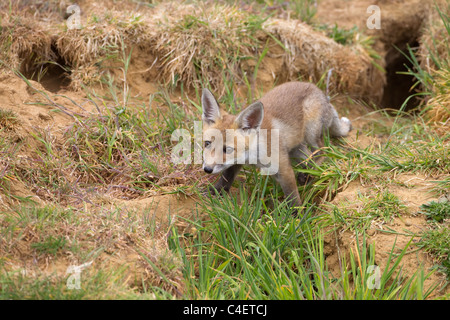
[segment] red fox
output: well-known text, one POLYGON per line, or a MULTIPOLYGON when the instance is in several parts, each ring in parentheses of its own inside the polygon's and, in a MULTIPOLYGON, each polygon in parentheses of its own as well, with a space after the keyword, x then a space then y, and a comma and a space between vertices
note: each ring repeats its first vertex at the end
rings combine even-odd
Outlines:
POLYGON ((204 151, 203 156, 203 169, 206 173, 213 174, 223 173, 213 188, 217 191, 228 191, 242 166, 246 164, 252 164, 263 169, 271 168, 268 171, 280 185, 290 204, 294 209, 302 205, 291 160, 298 164, 313 156, 317 164, 324 158, 321 149, 324 145, 323 140, 323 133, 326 128, 332 136, 339 137, 346 136, 352 128, 350 120, 344 117, 340 118, 326 96, 318 87, 311 83, 299 82, 288 82, 274 88, 257 101, 247 107, 237 115, 231 115, 220 109, 216 99, 208 89, 203 89, 202 96, 202 110, 204 151), (265 164, 260 154, 268 154, 270 149, 270 162, 265 164))

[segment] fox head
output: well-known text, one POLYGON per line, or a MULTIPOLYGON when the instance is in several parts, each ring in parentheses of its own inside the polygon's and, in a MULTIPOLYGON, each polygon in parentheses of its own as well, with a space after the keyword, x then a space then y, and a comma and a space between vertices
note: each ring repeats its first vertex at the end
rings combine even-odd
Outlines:
POLYGON ((256 102, 250 105, 237 115, 232 115, 220 110, 217 101, 208 89, 203 89, 202 98, 203 144, 204 149, 203 156, 203 168, 206 173, 217 174, 236 164, 244 164, 249 162, 257 153, 257 147, 258 135, 264 115, 264 110, 262 102, 256 102))

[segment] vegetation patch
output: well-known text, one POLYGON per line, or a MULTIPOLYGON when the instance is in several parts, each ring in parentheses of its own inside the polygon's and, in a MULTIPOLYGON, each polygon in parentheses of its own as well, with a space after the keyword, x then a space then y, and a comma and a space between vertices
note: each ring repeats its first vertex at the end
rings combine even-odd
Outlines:
MULTIPOLYGON (((382 109, 378 103, 385 94, 387 52, 391 43, 358 26, 342 27, 336 20, 317 21, 321 1, 250 1, 190 2, 79 1, 81 29, 69 29, 66 12, 59 1, 33 2, 22 0, 0 3, 0 299, 317 299, 448 299, 448 194, 450 169, 448 119, 446 111, 448 87, 448 11, 440 2, 430 7, 430 20, 423 18, 424 31, 417 39, 419 49, 405 47, 400 54, 408 64, 407 77, 418 80, 410 92, 420 103, 415 110, 407 110, 405 98, 397 109, 382 109), (243 168, 228 195, 212 196, 203 191, 216 177, 206 176, 198 163, 172 163, 171 158, 175 146, 174 131, 181 128, 191 135, 191 161, 194 154, 196 128, 193 121, 201 119, 201 88, 210 87, 224 109, 235 114, 275 85, 292 80, 312 81, 325 91, 340 115, 350 118, 354 129, 346 139, 331 139, 325 134, 324 161, 320 166, 296 167, 295 172, 308 175, 307 184, 298 186, 303 203, 298 216, 293 217, 279 186, 253 168, 243 168), (73 276, 78 267, 81 271, 79 279, 73 276)), ((396 23, 403 1, 384 7, 396 23)))
POLYGON ((442 198, 442 200, 435 202, 437 201, 432 201, 426 204, 424 204, 420 207, 421 211, 420 212, 426 215, 428 219, 437 222, 444 222, 445 219, 449 219, 450 217, 450 202, 446 199, 448 198, 442 198))

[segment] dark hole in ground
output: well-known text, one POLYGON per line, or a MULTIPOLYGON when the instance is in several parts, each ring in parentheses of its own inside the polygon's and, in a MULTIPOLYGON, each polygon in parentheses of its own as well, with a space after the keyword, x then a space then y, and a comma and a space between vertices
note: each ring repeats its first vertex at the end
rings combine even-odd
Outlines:
POLYGON ((48 91, 55 93, 69 86, 71 82, 70 78, 71 68, 66 64, 64 60, 58 53, 57 49, 52 45, 51 49, 52 53, 51 57, 45 59, 34 54, 23 62, 20 71, 27 79, 33 80, 39 82, 48 91))
MULTIPOLYGON (((417 80, 414 76, 410 75, 400 74, 399 73, 408 71, 408 68, 414 70, 412 63, 402 53, 408 54, 408 44, 411 48, 418 47, 419 43, 415 40, 409 43, 402 43, 392 47, 386 55, 386 76, 387 82, 384 88, 384 92, 382 100, 382 107, 387 108, 400 109, 407 98, 415 93, 414 89, 411 90, 411 88, 417 80)), ((408 100, 403 110, 411 110, 420 104, 420 97, 413 97, 408 100)))

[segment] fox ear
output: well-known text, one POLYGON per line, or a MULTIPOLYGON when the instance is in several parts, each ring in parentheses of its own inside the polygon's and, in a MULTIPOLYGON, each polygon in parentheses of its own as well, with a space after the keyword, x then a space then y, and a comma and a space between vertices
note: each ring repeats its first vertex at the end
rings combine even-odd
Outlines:
POLYGON ((240 129, 259 129, 261 125, 264 115, 264 108, 262 103, 258 101, 252 104, 246 108, 237 116, 236 121, 237 124, 240 129))
POLYGON ((203 112, 202 116, 202 120, 205 121, 210 124, 215 123, 218 118, 220 118, 220 113, 219 106, 216 100, 213 95, 208 89, 204 88, 202 94, 202 108, 203 112))

